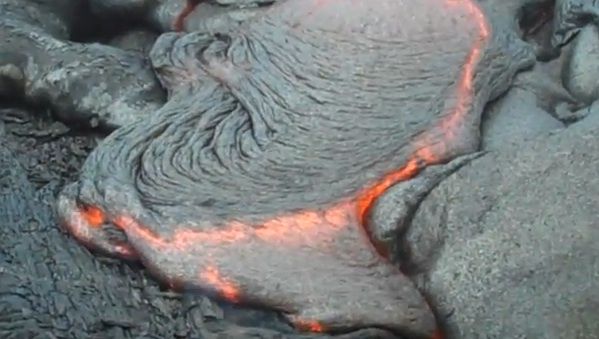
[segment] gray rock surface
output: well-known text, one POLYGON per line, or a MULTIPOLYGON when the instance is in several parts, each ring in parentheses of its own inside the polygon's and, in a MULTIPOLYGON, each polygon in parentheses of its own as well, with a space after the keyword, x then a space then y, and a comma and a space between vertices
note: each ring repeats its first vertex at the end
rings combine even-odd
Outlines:
POLYGON ((150 283, 141 273, 135 273, 126 266, 102 265, 100 261, 63 234, 56 226, 52 209, 56 180, 37 191, 28 179, 25 171, 12 151, 13 143, 6 138, 0 136, 0 338, 87 338, 95 336, 107 338, 128 338, 136 334, 153 333, 162 337, 174 337, 178 327, 165 325, 179 321, 189 321, 190 326, 181 326, 182 333, 199 334, 195 324, 203 323, 202 311, 178 312, 176 298, 164 298, 158 285, 150 283))
POLYGON ((155 76, 150 64, 139 54, 96 43, 78 43, 63 39, 65 35, 70 34, 72 27, 64 15, 59 11, 60 7, 49 7, 34 1, 23 2, 21 7, 10 5, 12 0, 0 0, 0 7, 4 10, 0 18, 0 89, 6 92, 0 94, 13 95, 23 98, 29 104, 50 107, 63 121, 73 121, 93 127, 99 124, 110 126, 128 125, 161 107, 165 100, 165 94, 155 76), (49 22, 41 20, 47 16, 57 19, 49 22))
POLYGON ((162 32, 165 32, 174 30, 174 24, 178 15, 180 14, 185 7, 186 0, 158 0, 156 6, 152 10, 148 12, 147 21, 152 27, 162 32))
POLYGON ((153 47, 154 43, 158 36, 158 34, 147 30, 131 30, 115 37, 108 44, 111 46, 119 48, 128 51, 136 52, 144 56, 148 56, 150 51, 153 47))
MULTIPOLYGON (((75 0, 0 0, 0 22, 4 22, 9 19, 15 19, 32 25, 39 28, 49 35, 57 39, 68 39, 71 34, 71 29, 75 23, 81 16, 82 8, 82 3, 75 0)), ((0 35, 3 39, 7 38, 3 35, 0 35)))
POLYGON ((572 43, 573 47, 569 54, 567 65, 563 70, 562 76, 564 85, 578 99, 586 103, 590 103, 599 98, 599 28, 594 25, 587 25, 576 37, 572 43))
POLYGON ((534 93, 525 89, 514 87, 506 95, 491 105, 486 111, 482 127, 482 149, 486 150, 499 149, 508 145, 525 141, 552 130, 563 128, 563 123, 553 117, 537 105, 537 98, 534 93))
POLYGON ((374 329, 365 329, 337 336, 297 333, 274 313, 220 305, 203 296, 191 293, 183 295, 165 291, 136 266, 92 254, 64 234, 56 224, 54 210, 56 190, 64 179, 75 174, 91 145, 80 137, 64 136, 48 137, 47 133, 53 127, 41 122, 26 121, 32 114, 16 116, 16 112, 0 111, 0 339, 38 338, 109 338, 118 339, 165 338, 246 339, 331 339, 398 338, 385 331, 374 329), (4 120, 7 125, 3 133, 4 120))
MULTIPOLYGON (((189 15, 187 15, 183 23, 183 30, 189 32, 195 31, 211 33, 215 32, 224 33, 232 31, 236 28, 243 22, 266 9, 266 7, 275 1, 248 0, 230 0, 232 1, 212 2, 202 2, 197 5, 189 15)), ((160 0, 158 5, 151 10, 146 19, 152 26, 161 31, 170 31, 174 29, 173 25, 177 17, 183 10, 185 6, 186 0, 160 0)))
POLYGON ((260 8, 253 7, 245 8, 237 8, 233 6, 219 6, 209 3, 200 3, 195 9, 187 18, 184 23, 186 31, 193 31, 209 33, 228 33, 239 27, 243 22, 264 11, 266 7, 260 8))
POLYGON ((599 338, 599 222, 596 215, 599 208, 599 137, 599 120, 589 119, 562 131, 498 152, 491 152, 465 166, 431 192, 421 205, 414 218, 403 245, 407 253, 408 263, 405 268, 412 273, 419 286, 429 297, 446 323, 449 338, 546 338, 550 339, 599 338))
POLYGON ((568 43, 571 38, 575 35, 583 28, 585 24, 592 23, 599 24, 599 1, 595 0, 555 0, 555 13, 553 35, 552 41, 553 45, 558 46, 568 43))
POLYGON ((594 126, 599 125, 599 99, 591 105, 582 109, 574 114, 585 117, 584 119, 573 124, 572 126, 576 126, 576 128, 581 129, 591 128, 594 126))
MULTIPOLYGON (((421 286, 445 314, 456 311, 447 321, 451 336, 464 338, 513 338, 597 338, 597 260, 592 243, 597 240, 597 224, 593 218, 597 206, 596 153, 599 118, 598 102, 577 112, 589 116, 566 131, 525 143, 520 143, 562 125, 545 112, 556 105, 574 102, 559 89, 539 93, 518 85, 492 108, 485 123, 483 144, 486 149, 508 148, 499 153, 493 152, 467 167, 434 191, 420 208, 408 237, 414 265, 407 265, 416 275, 421 286), (538 107, 541 100, 550 108, 538 107)), ((37 193, 8 154, 2 152, 0 167, 0 220, 5 226, 0 233, 0 336, 30 337, 49 333, 59 337, 78 336, 141 337, 150 333, 161 336, 244 337, 269 338, 288 337, 275 330, 238 328, 228 323, 215 332, 204 327, 207 318, 222 320, 222 311, 202 297, 196 306, 182 305, 161 294, 157 286, 120 263, 102 267, 95 258, 66 240, 54 227, 51 206, 56 182, 37 193), (22 253, 34 253, 32 259, 22 253)), ((164 102, 150 68, 139 54, 147 54, 150 37, 137 40, 135 31, 118 37, 110 43, 120 48, 69 42, 76 11, 75 0, 0 0, 0 93, 24 93, 28 101, 52 107, 64 120, 99 121, 114 125, 127 125, 164 102)), ((116 15, 154 23, 160 30, 169 31, 185 0, 90 0, 93 13, 101 16, 116 15)), ((272 1, 250 0, 215 0, 232 8, 203 4, 189 16, 187 30, 227 32, 261 9, 238 8, 272 1)), ((595 74, 586 70, 594 61, 584 56, 594 44, 581 43, 587 27, 577 39, 570 63, 567 87, 579 99, 589 103, 598 96, 590 90, 595 74)), ((595 20, 599 1, 557 0, 560 30, 572 36, 582 20, 595 20)), ((348 337, 371 338, 385 335, 372 329, 348 337)), ((510 0, 514 5, 537 0, 510 0)), ((0 137, 4 125, 0 119, 0 137)))
MULTIPOLYGON (((574 111, 586 105, 579 102, 576 98, 572 96, 564 86, 561 80, 561 72, 564 67, 566 59, 563 55, 548 62, 538 62, 531 71, 520 73, 515 80, 513 87, 526 90, 535 94, 536 98, 536 106, 554 116, 557 120, 565 121, 571 119, 566 115, 562 116, 558 113, 561 107, 565 107, 569 110, 574 111)), ((570 46, 565 46, 561 51, 568 51, 570 46)))

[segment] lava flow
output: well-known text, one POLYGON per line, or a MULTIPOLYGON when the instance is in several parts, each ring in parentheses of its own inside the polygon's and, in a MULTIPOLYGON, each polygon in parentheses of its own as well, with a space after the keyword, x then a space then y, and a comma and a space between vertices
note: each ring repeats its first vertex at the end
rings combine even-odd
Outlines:
POLYGON ((463 121, 474 93, 473 82, 475 68, 481 56, 482 50, 490 34, 490 29, 483 13, 473 0, 466 1, 456 0, 445 0, 449 6, 466 6, 479 27, 479 37, 469 53, 464 64, 462 74, 457 87, 457 95, 458 101, 451 114, 440 124, 448 140, 439 144, 437 149, 427 146, 435 143, 428 141, 426 135, 420 140, 416 141, 415 145, 422 145, 402 169, 391 173, 386 176, 378 183, 364 190, 357 198, 357 208, 360 219, 364 224, 369 209, 374 201, 389 188, 399 182, 407 180, 413 177, 425 167, 440 163, 445 152, 445 145, 450 144, 452 138, 456 138, 454 131, 459 130, 459 124, 463 121))
MULTIPOLYGON (((412 178, 426 166, 439 163, 446 160, 447 148, 451 147, 453 138, 459 138, 459 129, 467 114, 474 95, 474 87, 473 83, 475 68, 481 57, 483 48, 490 35, 490 29, 483 13, 474 0, 445 0, 446 6, 463 6, 478 26, 478 36, 463 65, 456 91, 457 102, 440 125, 443 131, 444 143, 434 143, 429 141, 427 135, 416 141, 417 150, 402 168, 383 177, 379 182, 364 189, 354 197, 338 203, 326 209, 307 210, 271 218, 260 225, 251 225, 237 221, 231 221, 221 227, 215 227, 210 230, 202 231, 180 228, 167 238, 161 237, 129 216, 123 215, 111 221, 129 236, 134 236, 138 239, 142 239, 147 246, 160 251, 186 252, 195 244, 222 246, 243 243, 251 239, 276 247, 285 247, 289 248, 307 246, 330 252, 330 247, 339 233, 352 227, 360 228, 352 231, 364 235, 363 226, 373 202, 394 184, 412 178), (426 147, 426 145, 438 145, 434 147, 426 147)), ((235 303, 245 300, 243 292, 237 283, 222 272, 218 265, 214 263, 200 268, 198 278, 204 285, 209 285, 225 299, 235 303)), ((81 211, 83 222, 90 226, 100 227, 107 219, 99 209, 92 207, 81 211)), ((327 331, 325 325, 309 319, 296 320, 296 325, 299 329, 316 332, 327 331)), ((185 9, 179 17, 175 26, 178 30, 182 29, 184 19, 200 1, 189 0, 185 9)), ((441 337, 436 332, 435 337, 441 337)))

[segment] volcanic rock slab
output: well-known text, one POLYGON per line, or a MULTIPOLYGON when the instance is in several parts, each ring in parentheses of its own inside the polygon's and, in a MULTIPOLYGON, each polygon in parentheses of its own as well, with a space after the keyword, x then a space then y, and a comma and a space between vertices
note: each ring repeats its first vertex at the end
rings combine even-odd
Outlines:
POLYGON ((494 150, 510 146, 565 127, 563 123, 556 118, 557 112, 562 107, 578 106, 577 100, 571 96, 561 83, 560 73, 564 62, 563 57, 546 63, 538 62, 533 69, 519 73, 515 78, 511 88, 506 94, 487 106, 483 117, 482 128, 482 136, 481 149, 486 150, 494 150))
MULTIPOLYGON (((133 32, 117 37, 107 44, 123 48, 114 48, 105 44, 73 41, 74 37, 82 35, 101 35, 103 30, 113 31, 119 27, 135 27, 142 26, 161 31, 172 31, 178 16, 185 5, 186 0, 132 0, 128 1, 94 0, 83 2, 76 0, 0 0, 0 93, 1 97, 20 97, 29 104, 50 109, 64 122, 92 127, 102 126, 111 129, 143 118, 164 104, 165 95, 150 66, 146 61, 147 53, 140 55, 131 51, 147 52, 153 41, 147 42, 150 35, 146 33, 133 32), (140 40, 131 42, 135 47, 122 45, 131 41, 134 36, 140 40)), ((241 8, 234 6, 218 7, 203 3, 186 21, 190 29, 209 31, 232 29, 261 9, 241 8)))
POLYGON ((0 0, 0 91, 0 96, 21 97, 30 104, 49 108, 65 121, 83 123, 88 126, 95 127, 101 123, 109 127, 118 126, 131 123, 157 109, 164 103, 165 96, 150 66, 143 57, 135 53, 95 43, 79 43, 68 40, 71 36, 74 23, 72 18, 78 16, 77 7, 72 1, 42 2, 14 0, 0 0))
POLYGON ((228 33, 237 30, 242 23, 264 11, 266 7, 237 8, 233 6, 219 6, 206 2, 202 2, 193 8, 190 13, 181 17, 181 30, 189 32, 222 33, 228 33))
POLYGON ((480 338, 483 332, 487 338, 599 338, 599 325, 597 321, 599 302, 599 225, 597 217, 599 206, 599 181, 596 174, 599 167, 599 119, 590 117, 562 131, 497 152, 490 152, 466 165, 434 189, 422 203, 412 222, 404 243, 418 283, 444 318, 449 338, 480 338))
POLYGON ((588 24, 597 24, 599 16, 599 3, 595 0, 555 0, 555 16, 552 43, 555 45, 562 45, 566 43, 582 29, 588 24))
POLYGON ((496 103, 487 111, 487 115, 483 125, 483 142, 482 147, 486 150, 503 148, 511 144, 517 144, 535 137, 540 134, 544 134, 550 131, 559 129, 565 127, 561 122, 539 107, 536 102, 537 98, 532 92, 517 88, 512 88, 505 98, 496 103))
POLYGON ((145 20, 154 27, 162 31, 180 31, 227 32, 238 27, 243 22, 264 10, 269 5, 275 2, 274 0, 247 0, 215 1, 191 0, 160 0, 154 8, 146 13, 145 20))
POLYGON ((124 126, 108 137, 87 159, 79 182, 65 189, 58 204, 62 222, 73 235, 91 248, 131 259, 141 259, 159 278, 175 287, 205 291, 234 302, 263 305, 283 312, 298 328, 315 331, 341 331, 363 327, 384 327, 401 334, 427 337, 437 328, 427 303, 409 280, 376 252, 364 229, 371 203, 393 184, 410 178, 427 165, 442 163, 478 149, 480 120, 484 105, 507 89, 515 72, 533 63, 532 51, 509 29, 496 30, 475 2, 442 0, 406 1, 344 1, 288 0, 275 5, 229 34, 163 34, 158 40, 151 54, 153 66, 169 93, 169 102, 144 121, 124 126), (114 239, 107 230, 115 226, 126 235, 127 243, 114 239))
POLYGON ((599 99, 599 27, 590 23, 582 30, 574 40, 572 48, 569 53, 568 64, 563 73, 563 80, 568 89, 572 93, 578 98, 588 104, 599 99))

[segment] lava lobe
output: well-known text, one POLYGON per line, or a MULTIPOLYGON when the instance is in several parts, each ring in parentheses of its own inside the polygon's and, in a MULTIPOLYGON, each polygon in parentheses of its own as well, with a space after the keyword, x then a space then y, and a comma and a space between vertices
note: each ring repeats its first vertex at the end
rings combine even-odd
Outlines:
POLYGON ((286 0, 247 22, 234 34, 167 33, 160 37, 152 52, 152 62, 169 94, 169 101, 146 120, 118 129, 98 146, 85 163, 79 182, 68 186, 60 196, 58 210, 63 224, 77 239, 93 249, 128 258, 139 258, 160 279, 178 288, 203 290, 233 302, 266 306, 283 312, 298 328, 311 331, 343 331, 361 327, 383 327, 404 335, 429 338, 436 331, 436 322, 428 305, 409 279, 377 252, 364 228, 371 204, 393 184, 414 177, 424 166, 441 163, 478 149, 480 117, 484 104, 503 90, 521 65, 510 39, 497 38, 475 0, 286 0), (113 240, 104 230, 109 224, 123 230, 128 242, 113 240))

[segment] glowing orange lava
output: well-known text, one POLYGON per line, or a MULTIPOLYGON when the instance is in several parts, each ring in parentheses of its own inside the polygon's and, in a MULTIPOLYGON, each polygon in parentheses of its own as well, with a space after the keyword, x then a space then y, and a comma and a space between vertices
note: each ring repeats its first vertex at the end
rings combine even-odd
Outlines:
POLYGON ((298 330, 307 332, 311 332, 320 333, 325 332, 325 327, 320 323, 316 321, 298 320, 296 320, 294 325, 298 330))
POLYGON ((214 286, 217 286, 217 288, 222 297, 231 302, 239 302, 240 293, 239 289, 232 283, 222 276, 217 268, 213 266, 209 266, 200 272, 200 279, 214 286))
POLYGON ((89 226, 94 227, 101 227, 105 222, 105 213, 98 208, 93 206, 86 206, 86 207, 82 209, 82 216, 86 221, 89 226))
MULTIPOLYGON (((443 144, 428 142, 426 134, 422 139, 416 141, 417 150, 408 162, 400 169, 387 175, 377 183, 366 188, 355 197, 338 203, 324 210, 308 210, 286 215, 280 215, 266 221, 259 225, 251 225, 238 221, 230 221, 226 224, 206 231, 198 231, 181 227, 167 238, 161 237, 129 216, 123 215, 112 222, 127 233, 142 239, 151 247, 158 250, 185 251, 196 243, 219 245, 237 243, 253 238, 275 246, 293 247, 305 244, 326 249, 339 231, 352 227, 360 228, 364 224, 368 211, 377 197, 394 184, 412 178, 426 166, 438 163, 446 152, 443 144), (433 144, 437 146, 426 147, 433 144)), ((444 0, 448 6, 464 6, 478 25, 479 36, 466 58, 457 87, 457 101, 450 114, 441 122, 442 129, 447 132, 444 137, 448 143, 457 136, 451 131, 457 131, 464 119, 473 98, 473 82, 475 67, 480 59, 483 48, 490 34, 490 30, 483 14, 474 0, 444 0)), ((226 299, 232 302, 239 302, 243 295, 236 284, 222 275, 216 264, 198 268, 201 281, 210 285, 226 299)), ((104 215, 99 209, 92 207, 82 212, 90 225, 96 227, 104 223, 104 215)), ((314 321, 297 320, 296 325, 299 329, 315 332, 321 332, 325 330, 322 324, 314 321)), ((180 16, 180 26, 185 16, 193 10, 197 2, 188 1, 187 6, 180 16)), ((434 334, 432 338, 442 338, 440 332, 434 334)))

